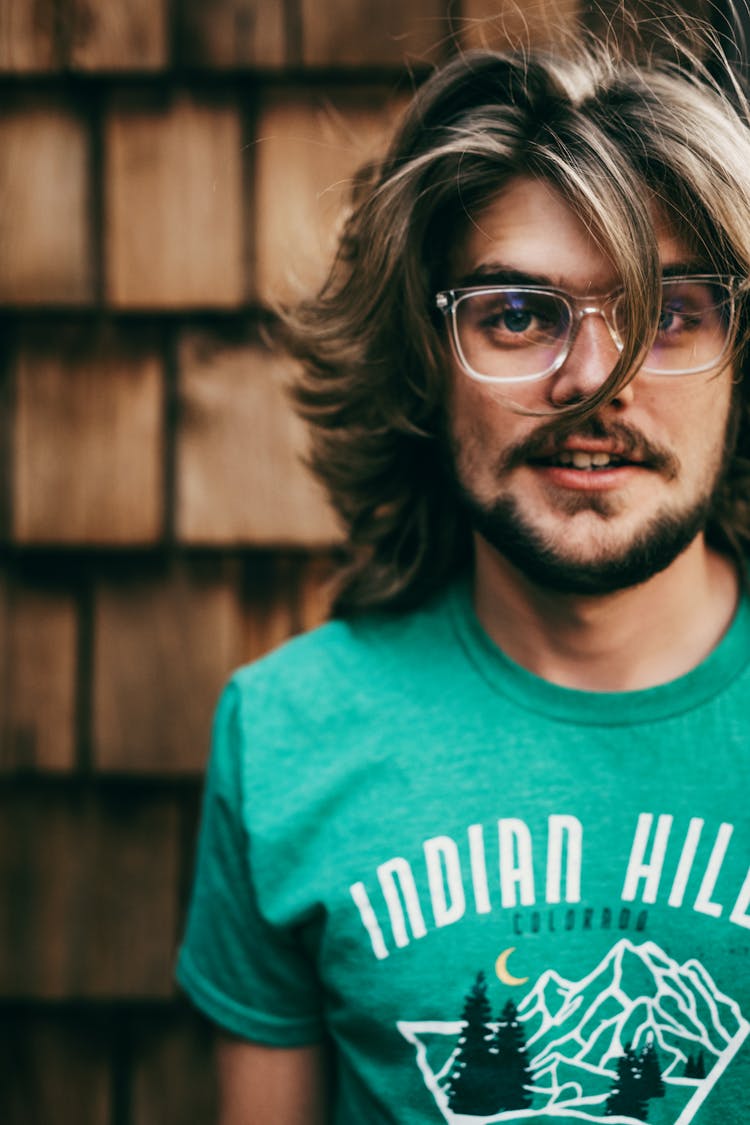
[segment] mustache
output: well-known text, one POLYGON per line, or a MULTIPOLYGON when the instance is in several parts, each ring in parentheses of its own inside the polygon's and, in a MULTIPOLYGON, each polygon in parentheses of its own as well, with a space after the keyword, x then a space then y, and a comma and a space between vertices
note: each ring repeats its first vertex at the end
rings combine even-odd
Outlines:
POLYGON ((542 424, 534 431, 507 449, 499 460, 498 469, 503 472, 519 467, 529 461, 550 458, 562 452, 564 443, 571 438, 575 438, 610 442, 624 458, 635 460, 671 479, 677 476, 680 462, 670 450, 649 439, 633 426, 615 421, 609 423, 594 417, 565 427, 558 421, 542 424))

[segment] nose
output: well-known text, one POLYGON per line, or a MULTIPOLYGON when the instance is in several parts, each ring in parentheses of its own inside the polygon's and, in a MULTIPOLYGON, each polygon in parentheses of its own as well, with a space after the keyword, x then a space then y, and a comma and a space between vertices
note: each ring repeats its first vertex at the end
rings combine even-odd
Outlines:
MULTIPOLYGON (((570 350, 562 367, 550 378, 547 390, 550 404, 556 407, 561 407, 585 400, 601 387, 611 373, 618 360, 619 352, 604 314, 599 310, 582 310, 570 350)), ((618 392, 619 400, 623 392, 618 392)))

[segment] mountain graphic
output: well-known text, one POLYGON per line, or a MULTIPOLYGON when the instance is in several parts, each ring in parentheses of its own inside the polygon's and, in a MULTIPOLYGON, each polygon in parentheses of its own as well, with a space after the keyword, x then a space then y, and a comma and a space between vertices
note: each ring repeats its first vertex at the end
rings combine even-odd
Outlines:
MULTIPOLYGON (((515 1122, 547 1115, 557 1119, 631 1125, 651 1118, 613 1112, 611 1095, 626 1056, 636 1059, 647 1053, 658 1058, 662 1092, 653 1120, 688 1125, 747 1036, 750 1026, 736 1002, 720 991, 705 968, 695 958, 680 965, 651 941, 638 945, 622 938, 588 975, 577 981, 566 980, 551 969, 542 974, 517 1007, 518 1024, 525 1039, 528 1066, 533 1076, 531 1107, 489 1115, 456 1113, 450 1109, 451 1076, 456 1073, 466 1021, 399 1021, 399 1032, 415 1047, 417 1065, 445 1120, 452 1125, 484 1125, 491 1122, 515 1122)), ((497 1023, 486 1023, 488 1042, 497 1030, 497 1023)))

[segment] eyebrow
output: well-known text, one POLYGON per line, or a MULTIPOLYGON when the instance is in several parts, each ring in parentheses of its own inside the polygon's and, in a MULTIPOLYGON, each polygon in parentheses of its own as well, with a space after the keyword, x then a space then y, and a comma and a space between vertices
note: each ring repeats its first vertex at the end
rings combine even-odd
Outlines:
POLYGON ((684 261, 673 263, 662 267, 662 277, 667 278, 673 277, 710 275, 716 272, 705 260, 697 259, 692 259, 684 261))
POLYGON ((554 283, 549 276, 541 274, 534 274, 497 263, 488 263, 479 267, 460 278, 455 287, 470 287, 478 285, 538 285, 550 287, 555 287, 554 283))
MULTIPOLYGON (((547 275, 532 273, 498 263, 487 263, 462 276, 451 288, 461 288, 485 285, 494 286, 516 285, 521 286, 543 286, 553 288, 565 288, 547 275)), ((704 259, 687 259, 662 266, 662 277, 667 278, 708 274, 714 272, 704 259)))

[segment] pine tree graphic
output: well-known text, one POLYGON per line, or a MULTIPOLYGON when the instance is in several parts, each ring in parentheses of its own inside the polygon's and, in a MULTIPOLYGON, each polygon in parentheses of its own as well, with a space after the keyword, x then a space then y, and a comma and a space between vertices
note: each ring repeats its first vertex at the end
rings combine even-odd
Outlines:
POLYGON ((533 1080, 528 1063, 525 1039, 515 1003, 510 999, 505 1005, 495 1031, 490 1026, 491 1013, 484 972, 480 972, 466 999, 462 1015, 465 1025, 445 1088, 451 1110, 457 1114, 482 1116, 493 1115, 505 1110, 527 1108, 531 1105, 532 1098, 528 1088, 533 1080))
POLYGON ((624 1054, 618 1061, 616 1078, 606 1104, 606 1116, 625 1115, 640 1121, 646 1121, 646 1100, 641 1093, 641 1075, 638 1057, 630 1044, 626 1044, 624 1054))
POLYGON ((658 1056, 654 1042, 651 1039, 641 1051, 639 1058, 641 1077, 641 1084, 644 1096, 648 1100, 655 1098, 661 1098, 665 1096, 665 1088, 662 1078, 658 1056))
POLYGON ((496 1061, 497 1095, 496 1111, 527 1108, 531 1106, 532 1098, 529 1088, 532 1082, 532 1074, 528 1066, 526 1044, 515 1003, 509 999, 503 1009, 491 1046, 496 1061))
POLYGON ((606 1104, 605 1116, 625 1115, 642 1122, 647 1122, 648 1103, 651 1099, 665 1097, 665 1091, 658 1054, 652 1038, 637 1054, 630 1044, 625 1045, 625 1053, 618 1061, 616 1078, 606 1104))
POLYGON ((466 999, 462 1015, 465 1025, 446 1087, 450 1107, 456 1114, 487 1115, 496 1112, 497 1101, 495 1063, 495 1057, 490 1050, 493 1034, 489 1024, 491 1017, 491 1009, 487 994, 487 985, 484 972, 480 971, 466 999))
POLYGON ((695 1057, 691 1053, 685 1063, 684 1073, 684 1077, 702 1080, 706 1077, 704 1052, 700 1050, 695 1057))
POLYGON ((507 988, 497 1009, 493 1003, 496 984, 482 973, 471 975, 460 1007, 438 1020, 433 1012, 417 1020, 397 1022, 400 1033, 416 1049, 416 1065, 446 1124, 469 1122, 539 1120, 621 1121, 633 1125, 661 1122, 692 1122, 741 1047, 750 1037, 750 1021, 741 1011, 739 1003, 719 990, 706 968, 693 959, 681 965, 651 941, 638 945, 621 937, 580 980, 568 980, 553 968, 546 969, 524 996, 522 989, 507 988), (675 995, 686 997, 678 1011, 672 1001, 675 995))

